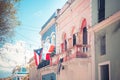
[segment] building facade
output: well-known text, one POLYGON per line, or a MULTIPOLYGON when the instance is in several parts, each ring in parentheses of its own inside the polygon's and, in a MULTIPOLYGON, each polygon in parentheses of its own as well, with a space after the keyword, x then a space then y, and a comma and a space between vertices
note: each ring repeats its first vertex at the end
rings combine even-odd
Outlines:
POLYGON ((39 74, 37 70, 37 67, 35 63, 34 57, 33 57, 29 60, 28 65, 29 63, 29 80, 38 80, 39 76, 37 75, 39 74))
POLYGON ((57 80, 93 80, 92 65, 93 61, 92 60, 92 56, 90 50, 91 49, 90 46, 91 45, 89 41, 90 35, 89 37, 88 30, 91 25, 91 1, 89 0, 68 0, 67 2, 59 12, 58 15, 56 22, 57 24, 56 35, 57 33, 56 41, 57 45, 56 52, 60 54, 59 56, 59 60, 63 59, 62 65, 62 69, 61 67, 59 74, 57 74, 57 80))
POLYGON ((26 67, 22 66, 20 66, 16 67, 13 71, 12 78, 12 80, 22 80, 22 78, 26 76, 28 73, 28 71, 26 67))
MULTIPOLYGON (((49 43, 51 45, 54 45, 54 51, 51 51, 55 53, 56 53, 56 49, 55 51, 56 45, 56 24, 55 19, 56 21, 57 12, 54 12, 53 14, 43 26, 40 32, 40 34, 42 37, 41 36, 42 40, 42 44, 43 50, 42 56, 44 57, 46 55, 46 51, 48 50, 49 43)), ((38 68, 39 76, 41 77, 38 77, 42 80, 50 80, 48 79, 56 80, 56 74, 55 73, 50 71, 45 73, 41 71, 43 70, 41 69, 45 69, 43 68, 50 65, 48 64, 50 64, 48 60, 45 60, 45 58, 41 58, 43 59, 41 63, 39 64, 38 68)))
POLYGON ((120 50, 119 49, 120 45, 119 41, 120 41, 119 35, 120 37, 120 7, 119 5, 120 1, 116 0, 92 0, 92 29, 91 33, 93 33, 92 36, 93 34, 92 38, 94 42, 92 47, 94 47, 93 52, 95 55, 95 80, 116 80, 120 79, 119 73, 120 74, 119 68, 120 66, 119 59, 120 53, 119 55, 120 50))
POLYGON ((42 48, 45 43, 50 43, 56 45, 56 28, 55 17, 57 16, 56 12, 54 13, 53 14, 48 20, 42 27, 41 32, 40 30, 40 34, 42 37, 41 36, 42 40, 41 39, 42 42, 42 48))
MULTIPOLYGON (((93 62, 91 59, 90 48, 88 30, 90 28, 91 24, 91 7, 90 0, 68 0, 64 6, 63 7, 63 8, 57 11, 57 16, 55 20, 56 24, 56 54, 55 56, 51 58, 50 65, 44 67, 39 69, 40 74, 39 75, 41 76, 41 80, 93 80, 92 66, 92 62, 93 62)), ((50 34, 49 26, 45 25, 47 26, 43 28, 40 33, 42 36, 42 40, 49 39, 45 35, 50 34)), ((48 42, 52 42, 49 40, 48 40, 48 42)), ((50 24, 51 22, 47 23, 50 24)))
POLYGON ((64 6, 60 9, 57 11, 57 15, 54 19, 54 22, 48 20, 47 24, 44 25, 47 25, 43 27, 40 33, 42 36, 42 41, 52 43, 52 41, 50 37, 49 37, 52 32, 51 30, 55 31, 55 37, 56 55, 53 57, 51 57, 50 64, 41 68, 38 70, 40 78, 38 79, 43 80, 116 80, 120 79, 119 75, 120 73, 119 69, 120 65, 118 61, 119 61, 119 55, 120 50, 119 49, 120 45, 119 41, 120 41, 119 35, 120 37, 120 9, 119 5, 120 1, 114 0, 68 0, 64 6), (51 23, 55 23, 56 28, 52 29, 49 27, 53 24, 51 23))

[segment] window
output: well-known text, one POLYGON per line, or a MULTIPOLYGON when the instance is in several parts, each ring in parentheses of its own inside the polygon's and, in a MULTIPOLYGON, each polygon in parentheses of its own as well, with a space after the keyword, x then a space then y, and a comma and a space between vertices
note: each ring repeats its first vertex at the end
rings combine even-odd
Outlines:
POLYGON ((105 61, 107 62, 99 63, 99 69, 98 67, 99 71, 98 70, 99 73, 99 80, 111 80, 110 73, 110 61, 105 61))
POLYGON ((65 39, 65 52, 67 49, 67 41, 65 39))
MULTIPOLYGON (((87 28, 85 26, 83 29, 83 45, 87 45, 87 28)), ((88 48, 87 47, 83 47, 83 52, 87 52, 88 48)))
POLYGON ((98 22, 100 22, 105 19, 105 0, 98 0, 98 22))
POLYGON ((104 34, 102 37, 101 35, 100 42, 100 51, 101 55, 105 55, 106 53, 106 36, 104 34))
POLYGON ((52 32, 51 35, 51 42, 54 46, 56 43, 56 37, 55 32, 52 32))
POLYGON ((46 79, 42 77, 42 80, 44 80, 46 79))
POLYGON ((58 61, 62 63, 63 62, 63 58, 62 58, 58 61))
POLYGON ((49 80, 54 80, 53 76, 49 77, 52 79, 49 80))
POLYGON ((101 79, 102 80, 109 80, 109 65, 107 64, 105 65, 101 65, 100 68, 101 74, 100 72, 101 77, 100 75, 101 79))
POLYGON ((85 44, 86 46, 87 42, 87 28, 85 26, 83 29, 83 44, 85 44))
POLYGON ((77 35, 73 34, 73 46, 76 45, 76 36, 77 35))

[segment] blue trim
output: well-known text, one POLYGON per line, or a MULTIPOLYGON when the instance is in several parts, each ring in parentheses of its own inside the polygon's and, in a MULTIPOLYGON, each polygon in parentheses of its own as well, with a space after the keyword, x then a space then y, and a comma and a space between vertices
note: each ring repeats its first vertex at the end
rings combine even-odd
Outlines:
POLYGON ((50 38, 50 42, 51 40, 51 34, 52 32, 56 33, 55 28, 55 24, 53 24, 42 36, 42 40, 44 40, 44 42, 49 35, 50 38))
POLYGON ((28 74, 28 72, 19 72, 16 74, 28 74))
POLYGON ((51 20, 57 16, 56 12, 53 13, 53 14, 48 20, 42 27, 41 32, 45 27, 50 21, 51 20))

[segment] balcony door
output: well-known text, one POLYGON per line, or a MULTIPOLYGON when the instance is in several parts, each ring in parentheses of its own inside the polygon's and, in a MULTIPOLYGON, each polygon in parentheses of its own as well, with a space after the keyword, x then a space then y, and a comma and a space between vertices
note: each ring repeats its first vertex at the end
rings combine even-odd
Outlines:
POLYGON ((85 26, 83 29, 83 44, 86 45, 87 43, 87 28, 85 26))

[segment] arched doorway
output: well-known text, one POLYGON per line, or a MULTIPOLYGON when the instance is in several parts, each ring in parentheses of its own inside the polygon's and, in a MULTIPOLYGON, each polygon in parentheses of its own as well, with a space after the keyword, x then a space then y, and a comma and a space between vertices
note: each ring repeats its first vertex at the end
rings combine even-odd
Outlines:
POLYGON ((87 22, 85 18, 82 20, 81 28, 82 38, 82 44, 84 45, 83 48, 83 52, 86 52, 88 50, 86 46, 88 42, 88 38, 86 37, 88 37, 87 26, 87 22))

